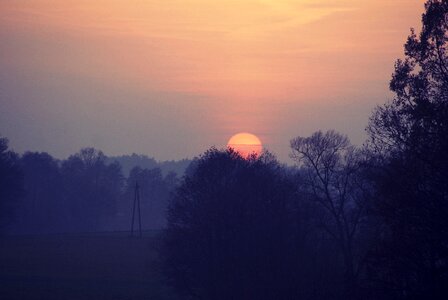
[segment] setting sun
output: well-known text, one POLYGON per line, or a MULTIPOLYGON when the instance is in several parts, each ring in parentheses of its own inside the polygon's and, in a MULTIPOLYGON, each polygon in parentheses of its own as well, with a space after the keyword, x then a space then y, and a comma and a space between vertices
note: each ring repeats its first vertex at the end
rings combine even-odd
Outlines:
POLYGON ((239 133, 232 136, 227 143, 227 147, 233 149, 239 153, 243 157, 247 157, 252 154, 260 155, 262 151, 262 144, 260 139, 256 136, 252 134, 248 133, 239 133))

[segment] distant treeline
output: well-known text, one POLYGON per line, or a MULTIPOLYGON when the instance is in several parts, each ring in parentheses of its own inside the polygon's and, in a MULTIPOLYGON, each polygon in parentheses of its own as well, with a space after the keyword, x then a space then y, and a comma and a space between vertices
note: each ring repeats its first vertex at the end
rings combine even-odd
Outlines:
POLYGON ((138 154, 133 153, 132 155, 110 156, 106 156, 106 163, 111 164, 109 163, 117 162, 120 164, 123 173, 125 177, 128 177, 131 171, 135 167, 139 167, 143 169, 152 169, 159 168, 164 176, 168 175, 170 172, 174 172, 180 176, 182 176, 192 160, 187 159, 164 161, 157 161, 153 158, 146 155, 138 154))
POLYGON ((3 232, 11 234, 23 234, 77 232, 86 232, 108 230, 130 230, 135 183, 139 181, 143 229, 160 229, 165 223, 165 212, 169 196, 188 165, 188 160, 164 162, 159 163, 152 158, 142 155, 107 157, 100 151, 93 148, 85 148, 64 160, 57 160, 47 153, 35 152, 26 152, 22 156, 7 150, 8 142, 6 138, 1 138, 1 167, 2 209, 3 232), (121 161, 125 166, 125 173, 121 165, 121 161))

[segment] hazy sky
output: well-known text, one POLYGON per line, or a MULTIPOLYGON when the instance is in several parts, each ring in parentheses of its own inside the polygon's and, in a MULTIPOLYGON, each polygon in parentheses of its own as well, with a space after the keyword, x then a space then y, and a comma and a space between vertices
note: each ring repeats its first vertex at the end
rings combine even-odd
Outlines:
POLYGON ((354 143, 361 144, 365 138, 364 130, 373 107, 393 97, 387 90, 395 59, 402 56, 404 43, 411 27, 420 28, 424 0, 246 0, 80 1, 17 1, 0 1, 0 134, 9 138, 11 147, 20 152, 27 150, 46 151, 61 159, 85 146, 95 146, 110 155, 136 152, 150 155, 160 160, 193 157, 211 146, 223 147, 233 133, 244 131, 258 135, 265 146, 286 162, 289 152, 289 140, 298 135, 308 135, 317 130, 335 129, 348 135, 354 143))

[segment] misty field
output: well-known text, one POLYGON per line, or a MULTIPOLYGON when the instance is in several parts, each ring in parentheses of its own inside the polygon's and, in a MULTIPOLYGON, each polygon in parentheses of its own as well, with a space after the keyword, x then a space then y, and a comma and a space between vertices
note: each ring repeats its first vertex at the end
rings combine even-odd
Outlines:
POLYGON ((169 290, 162 283, 161 276, 157 266, 157 255, 154 247, 157 240, 154 233, 147 234, 140 238, 130 238, 128 233, 113 233, 115 234, 34 236, 10 237, 0 239, 0 299, 174 299, 169 290))

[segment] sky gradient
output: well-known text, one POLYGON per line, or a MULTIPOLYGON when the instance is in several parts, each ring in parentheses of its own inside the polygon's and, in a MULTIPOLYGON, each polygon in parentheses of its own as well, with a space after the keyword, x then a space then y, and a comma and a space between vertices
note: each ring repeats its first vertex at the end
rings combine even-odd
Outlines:
POLYGON ((239 132, 249 132, 259 136, 266 147, 286 162, 289 152, 289 140, 298 135, 306 136, 317 130, 334 129, 348 135, 355 144, 361 144, 365 138, 364 130, 373 107, 391 98, 388 87, 395 60, 403 55, 403 46, 411 26, 419 29, 424 0, 296 0, 251 0, 83 1, 0 1, 0 135, 8 137, 12 148, 19 152, 27 150, 45 151, 61 159, 87 146, 94 146, 109 155, 143 153, 160 160, 192 158, 211 146, 224 147, 231 136, 239 132))

